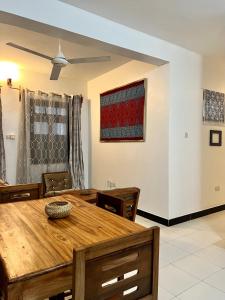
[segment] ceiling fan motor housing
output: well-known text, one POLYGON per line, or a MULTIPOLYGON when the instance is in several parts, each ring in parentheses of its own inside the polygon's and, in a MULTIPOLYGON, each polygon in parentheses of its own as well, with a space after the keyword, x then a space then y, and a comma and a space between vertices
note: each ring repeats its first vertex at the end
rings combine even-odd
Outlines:
POLYGON ((51 64, 60 64, 62 68, 63 67, 66 66, 69 62, 63 57, 56 57, 54 58, 53 58, 51 62, 53 63, 51 64))

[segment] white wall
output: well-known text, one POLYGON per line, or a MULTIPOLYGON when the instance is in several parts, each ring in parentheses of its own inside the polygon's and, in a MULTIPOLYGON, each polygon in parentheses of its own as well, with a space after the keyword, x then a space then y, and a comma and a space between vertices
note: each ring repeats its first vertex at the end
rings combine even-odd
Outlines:
POLYGON ((225 93, 225 59, 220 57, 204 57, 203 60, 203 88, 208 89, 214 90, 216 91, 225 93))
POLYGON ((141 188, 139 208, 167 218, 168 214, 168 151, 169 124, 168 107, 169 101, 168 97, 169 79, 169 65, 162 66, 157 68, 151 65, 135 61, 132 61, 97 78, 88 82, 88 96, 91 101, 92 131, 92 186, 102 189, 107 188, 107 180, 114 182, 117 187, 136 186, 141 188), (146 103, 146 142, 99 143, 100 122, 100 99, 99 94, 103 92, 114 88, 146 77, 148 81, 146 103))
POLYGON ((4 141, 6 160, 6 179, 10 184, 14 184, 16 179, 17 152, 18 129, 19 119, 20 104, 18 98, 18 91, 1 88, 2 112, 2 116, 4 141), (16 140, 7 140, 5 136, 9 134, 13 134, 16 135, 16 140))
MULTIPOLYGON (((82 108, 82 129, 83 151, 84 157, 85 179, 85 186, 89 186, 89 136, 90 127, 89 118, 89 102, 86 98, 86 89, 87 87, 85 82, 81 80, 80 82, 62 78, 57 81, 50 81, 47 75, 21 70, 20 74, 21 76, 18 82, 14 82, 15 86, 21 85, 32 90, 40 90, 48 92, 53 92, 61 94, 65 93, 70 94, 83 94, 85 98, 82 108)), ((17 152, 18 132, 21 104, 18 97, 19 93, 17 90, 13 90, 3 86, 2 91, 3 122, 4 142, 5 142, 6 162, 7 181, 13 185, 16 181, 16 172, 17 152), (13 134, 17 135, 15 140, 7 140, 5 135, 13 134)))
MULTIPOLYGON (((202 187, 202 207, 207 208, 212 207, 218 205, 225 204, 225 127, 220 125, 214 125, 206 124, 202 125, 202 129, 203 135, 202 139, 203 149, 203 165, 202 172, 203 176, 202 187), (222 130, 222 147, 209 147, 209 133, 211 129, 214 130, 222 130)), ((225 60, 222 58, 209 57, 205 57, 203 67, 203 88, 220 92, 225 93, 225 60)))
POLYGON ((124 53, 138 57, 142 60, 150 61, 152 57, 170 62, 169 79, 169 105, 170 109, 169 114, 169 189, 169 218, 176 217, 197 210, 201 207, 201 128, 200 121, 201 99, 200 95, 201 83, 201 57, 195 53, 170 43, 122 25, 77 8, 58 1, 52 0, 47 1, 43 0, 36 2, 25 0, 21 0, 18 6, 16 0, 8 0, 1 3, 1 10, 0 15, 4 19, 15 24, 39 31, 44 31, 56 36, 58 32, 63 35, 65 39, 77 40, 107 49, 111 48, 111 52, 124 53), (185 132, 189 133, 190 139, 184 139, 185 132), (42 9, 40 15, 40 6, 42 9))
POLYGON ((91 100, 92 126, 92 185, 101 188, 106 188, 106 181, 109 180, 116 183, 116 187, 137 185, 141 188, 141 197, 139 208, 145 211, 167 218, 173 218, 201 209, 201 146, 199 142, 201 138, 201 103, 200 92, 201 77, 198 72, 201 67, 200 61, 196 59, 195 63, 185 65, 183 76, 187 81, 178 80, 178 74, 176 87, 171 90, 171 69, 169 64, 153 69, 151 65, 135 61, 126 64, 89 82, 88 83, 88 96, 91 100), (142 78, 148 78, 146 141, 142 143, 99 143, 99 93, 142 78), (191 87, 194 80, 196 85, 193 91, 191 87), (184 138, 187 132, 188 137, 184 138))
POLYGON ((202 63, 201 58, 190 53, 185 55, 182 53, 177 52, 177 61, 170 70, 170 118, 169 151, 169 168, 170 172, 169 177, 170 181, 169 186, 170 193, 169 198, 169 217, 170 219, 198 211, 203 209, 201 201, 202 197, 201 193, 202 147, 201 117, 202 103, 202 97, 201 93, 202 79, 202 63))

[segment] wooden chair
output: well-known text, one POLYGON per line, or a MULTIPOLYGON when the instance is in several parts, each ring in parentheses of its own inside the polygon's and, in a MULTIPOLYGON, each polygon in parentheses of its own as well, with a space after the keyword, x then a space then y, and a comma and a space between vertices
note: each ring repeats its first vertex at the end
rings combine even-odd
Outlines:
POLYGON ((63 293, 61 293, 55 296, 50 297, 49 300, 67 300, 72 299, 72 297, 71 290, 69 291, 67 291, 63 293))
POLYGON ((159 227, 152 227, 134 234, 116 239, 96 244, 87 248, 81 248, 74 250, 73 255, 73 300, 136 300, 147 296, 149 297, 145 299, 158 300, 158 280, 159 240, 159 227))
POLYGON ((98 206, 128 219, 132 221, 135 221, 136 214, 140 191, 140 189, 135 187, 131 187, 133 188, 124 188, 106 191, 97 193, 97 206, 98 206))
POLYGON ((42 198, 42 184, 40 183, 33 183, 31 184, 21 184, 13 185, 1 186, 0 189, 0 204, 3 203, 11 202, 24 201, 29 200, 42 198))
POLYGON ((9 185, 6 181, 1 178, 0 179, 0 187, 4 186, 2 187, 7 186, 9 185))
POLYGON ((54 196, 57 191, 67 190, 72 189, 72 179, 70 173, 67 171, 63 171, 61 172, 57 172, 43 173, 42 175, 43 189, 43 193, 45 197, 54 196))

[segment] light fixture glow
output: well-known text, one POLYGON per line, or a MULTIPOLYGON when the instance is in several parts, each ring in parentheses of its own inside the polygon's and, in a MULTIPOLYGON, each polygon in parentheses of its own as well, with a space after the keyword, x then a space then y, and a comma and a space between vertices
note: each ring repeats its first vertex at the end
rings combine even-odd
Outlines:
POLYGON ((0 61, 0 80, 5 80, 9 79, 14 80, 18 80, 19 78, 19 69, 17 64, 11 62, 5 61, 0 61))

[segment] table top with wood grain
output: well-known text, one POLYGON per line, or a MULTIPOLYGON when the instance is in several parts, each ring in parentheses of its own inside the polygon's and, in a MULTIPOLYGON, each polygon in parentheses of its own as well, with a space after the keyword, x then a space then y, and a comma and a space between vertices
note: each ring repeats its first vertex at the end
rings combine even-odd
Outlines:
POLYGON ((60 196, 36 200, 8 203, 0 205, 0 258, 5 270, 5 277, 8 283, 13 283, 41 275, 67 266, 72 264, 72 258, 73 248, 90 245, 94 243, 119 237, 133 232, 137 232, 143 230, 142 226, 104 210, 68 194, 60 196), (46 203, 54 201, 66 201, 72 202, 73 206, 70 216, 63 219, 52 220, 47 217, 44 210, 46 203))

